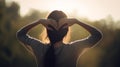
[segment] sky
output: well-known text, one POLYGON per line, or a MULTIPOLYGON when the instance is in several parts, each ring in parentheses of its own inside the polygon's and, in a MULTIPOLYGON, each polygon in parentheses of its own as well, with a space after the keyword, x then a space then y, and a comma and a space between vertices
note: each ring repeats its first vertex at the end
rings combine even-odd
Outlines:
POLYGON ((110 15, 112 16, 114 20, 120 20, 120 0, 5 0, 8 2, 14 1, 18 3, 20 6, 20 12, 22 16, 23 14, 23 16, 27 13, 28 13, 30 9, 34 9, 42 11, 46 11, 50 12, 54 10, 61 10, 68 14, 68 15, 82 17, 87 17, 89 19, 94 20, 98 20, 104 18, 106 18, 106 16, 110 15))

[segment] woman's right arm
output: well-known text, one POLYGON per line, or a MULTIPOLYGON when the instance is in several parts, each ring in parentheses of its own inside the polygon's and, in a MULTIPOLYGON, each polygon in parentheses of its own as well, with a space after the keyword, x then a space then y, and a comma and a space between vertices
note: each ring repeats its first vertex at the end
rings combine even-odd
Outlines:
POLYGON ((82 40, 78 40, 74 43, 82 44, 86 44, 86 46, 91 47, 95 45, 99 40, 100 42, 100 40, 102 37, 102 33, 96 28, 92 26, 79 21, 80 20, 74 19, 68 19, 70 22, 69 26, 70 26, 76 23, 77 24, 81 26, 87 30, 90 34, 88 37, 82 40))

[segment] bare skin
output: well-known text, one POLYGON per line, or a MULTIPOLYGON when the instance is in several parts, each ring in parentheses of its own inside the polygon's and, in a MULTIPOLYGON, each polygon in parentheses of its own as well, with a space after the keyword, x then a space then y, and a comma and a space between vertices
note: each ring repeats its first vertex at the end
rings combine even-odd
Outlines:
MULTIPOLYGON (((26 32, 26 33, 32 28, 39 24, 41 24, 47 28, 48 29, 53 30, 49 27, 47 26, 50 25, 52 26, 57 30, 62 26, 65 24, 67 24, 62 28, 65 28, 71 26, 75 24, 77 24, 81 26, 87 30, 91 35, 91 37, 97 37, 96 40, 96 42, 100 41, 98 40, 101 39, 102 36, 100 32, 99 34, 100 30, 98 33, 98 30, 95 30, 97 29, 89 25, 79 21, 78 20, 73 18, 73 19, 62 18, 62 20, 61 18, 59 22, 57 22, 51 19, 43 19, 37 20, 37 21, 33 23, 28 25, 28 26, 23 28, 26 32), (100 35, 101 35, 101 36, 100 37, 100 35)), ((60 42, 56 42, 54 45, 55 47, 59 47, 61 44, 62 43, 64 42, 62 41, 58 41, 60 42)), ((91 45, 90 46, 90 47, 94 45, 95 44, 91 45)), ((90 37, 90 36, 89 35, 89 37, 90 37)))

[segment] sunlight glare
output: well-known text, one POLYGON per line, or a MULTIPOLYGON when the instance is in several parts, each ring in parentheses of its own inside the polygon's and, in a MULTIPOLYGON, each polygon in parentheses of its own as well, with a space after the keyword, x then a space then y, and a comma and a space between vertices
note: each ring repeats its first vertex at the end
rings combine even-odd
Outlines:
POLYGON ((38 0, 35 1, 31 0, 27 1, 21 0, 13 0, 15 1, 19 3, 20 3, 21 8, 20 11, 21 15, 23 16, 28 13, 31 8, 34 9, 36 9, 42 11, 49 11, 50 12, 54 10, 60 10, 66 13, 67 15, 72 17, 81 16, 85 17, 89 15, 89 14, 88 10, 89 12, 88 8, 90 8, 85 4, 82 2, 80 2, 76 0, 75 1, 73 0, 53 0, 49 1, 45 0, 44 1, 38 0), (32 4, 27 3, 29 2, 32 2, 32 4))
POLYGON ((73 1, 69 0, 69 1, 55 0, 53 5, 52 3, 51 6, 47 6, 51 8, 47 9, 50 11, 57 10, 61 10, 66 13, 67 13, 68 16, 87 16, 85 15, 90 13, 86 11, 88 11, 88 10, 86 6, 86 5, 78 3, 77 1, 73 1))
POLYGON ((97 20, 104 18, 108 15, 114 16, 112 17, 116 20, 120 19, 119 13, 120 11, 120 9, 118 9, 120 4, 119 5, 120 0, 104 0, 106 1, 100 0, 92 0, 94 1, 88 0, 6 0, 6 2, 10 2, 13 1, 17 2, 20 6, 20 13, 23 17, 24 16, 29 12, 31 8, 37 10, 42 11, 46 11, 50 12, 54 10, 61 10, 67 14, 68 16, 70 15, 74 17, 78 16, 83 17, 89 18, 90 19, 95 20, 99 19, 97 20))
POLYGON ((55 0, 54 4, 51 4, 51 7, 49 9, 50 11, 57 10, 61 10, 65 12, 66 13, 71 14, 69 13, 73 12, 74 9, 75 11, 76 3, 74 3, 71 1, 70 0, 68 4, 67 1, 55 0))

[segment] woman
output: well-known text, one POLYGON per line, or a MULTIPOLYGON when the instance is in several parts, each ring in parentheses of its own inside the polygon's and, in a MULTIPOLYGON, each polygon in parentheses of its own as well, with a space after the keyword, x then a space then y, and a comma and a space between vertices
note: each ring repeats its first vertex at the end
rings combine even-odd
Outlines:
MULTIPOLYGON (((77 61, 78 58, 81 53, 85 48, 89 48, 94 46, 102 37, 102 35, 100 31, 95 28, 91 26, 81 22, 76 19, 71 19, 67 18, 67 16, 61 11, 56 10, 52 12, 51 12, 47 19, 41 19, 35 22, 24 27, 20 30, 17 33, 17 38, 23 43, 24 43, 25 46, 31 46, 31 48, 32 48, 37 61, 38 67, 76 67, 77 61), (69 31, 69 27, 75 24, 76 24, 77 24, 81 26, 87 30, 90 34, 90 37, 89 35, 86 39, 78 40, 67 44, 66 45, 63 41, 69 31), (47 32, 47 36, 49 39, 50 43, 47 43, 47 44, 32 37, 31 37, 27 34, 30 29, 38 25, 39 24, 43 24, 41 25, 45 26, 47 32)), ((45 38, 47 39, 46 36, 45 38)))

